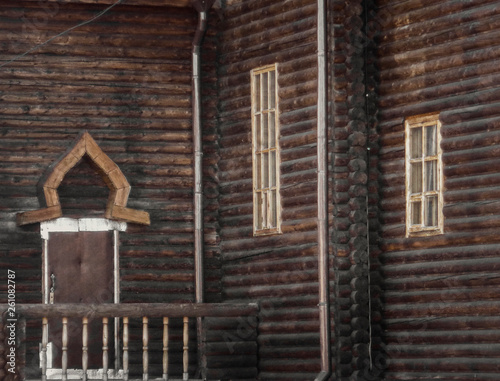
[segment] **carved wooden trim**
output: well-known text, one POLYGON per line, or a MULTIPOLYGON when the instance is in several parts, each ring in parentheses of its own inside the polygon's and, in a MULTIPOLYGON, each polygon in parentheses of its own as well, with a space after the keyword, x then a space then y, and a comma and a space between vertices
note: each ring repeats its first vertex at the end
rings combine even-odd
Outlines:
POLYGON ((92 165, 96 171, 103 179, 110 190, 105 215, 109 219, 114 219, 127 222, 149 225, 150 221, 149 214, 144 211, 132 209, 126 207, 131 187, 116 163, 113 162, 102 150, 88 132, 84 132, 77 139, 74 145, 63 157, 53 164, 51 171, 46 175, 46 179, 42 186, 46 207, 37 210, 20 213, 17 216, 17 225, 23 225, 51 220, 57 218, 62 217, 62 211, 57 190, 65 176, 86 154, 90 159, 92 165))

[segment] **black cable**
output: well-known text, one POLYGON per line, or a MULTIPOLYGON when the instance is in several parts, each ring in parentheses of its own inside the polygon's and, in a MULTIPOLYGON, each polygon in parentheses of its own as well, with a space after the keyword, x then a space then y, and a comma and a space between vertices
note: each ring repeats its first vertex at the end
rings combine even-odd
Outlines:
POLYGON ((64 35, 80 27, 91 23, 101 17, 113 8, 118 5, 124 2, 126 0, 118 0, 117 2, 111 5, 90 19, 80 23, 60 33, 37 45, 31 48, 25 52, 0 65, 0 69, 1 68, 18 60, 22 58, 45 45, 49 44, 51 42, 55 39, 64 35))

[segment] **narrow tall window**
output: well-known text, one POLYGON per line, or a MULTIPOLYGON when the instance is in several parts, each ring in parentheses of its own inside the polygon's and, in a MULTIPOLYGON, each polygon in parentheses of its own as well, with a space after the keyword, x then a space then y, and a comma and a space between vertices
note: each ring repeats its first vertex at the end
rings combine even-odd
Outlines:
POLYGON ((416 236, 438 234, 443 233, 443 216, 442 171, 440 142, 441 138, 439 116, 438 114, 410 117, 405 121, 406 139, 406 216, 407 236, 416 236))
POLYGON ((278 107, 277 64, 251 70, 252 118, 253 187, 254 235, 281 233, 281 224, 279 166, 280 161, 279 154, 279 128, 278 107))

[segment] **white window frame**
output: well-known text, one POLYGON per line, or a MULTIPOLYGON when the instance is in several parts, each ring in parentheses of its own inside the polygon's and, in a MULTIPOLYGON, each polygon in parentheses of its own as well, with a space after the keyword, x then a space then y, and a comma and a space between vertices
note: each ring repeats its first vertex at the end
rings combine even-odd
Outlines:
POLYGON ((281 234, 280 169, 279 124, 278 93, 278 63, 251 70, 252 155, 253 175, 253 231, 255 236, 275 234, 281 234), (262 90, 264 85, 267 90, 267 97, 262 90), (274 80, 269 80, 270 75, 274 75, 274 80))
POLYGON ((443 234, 444 230, 443 201, 443 178, 442 161, 441 138, 441 124, 439 120, 439 114, 434 113, 410 117, 405 120, 405 156, 406 178, 405 182, 406 194, 406 237, 419 236, 428 236, 432 235, 443 234), (417 156, 412 151, 412 135, 417 129, 421 129, 421 147, 418 149, 422 152, 417 156), (436 126, 436 132, 434 148, 432 154, 427 154, 427 135, 432 126, 436 126), (420 167, 421 175, 419 189, 412 188, 412 165, 415 167, 420 167), (435 189, 425 189, 430 187, 428 177, 430 172, 427 165, 434 161, 436 166, 433 183, 435 189), (436 207, 437 209, 435 217, 429 217, 430 206, 427 202, 432 198, 436 200, 436 207), (429 223, 429 219, 434 219, 435 223, 429 223))

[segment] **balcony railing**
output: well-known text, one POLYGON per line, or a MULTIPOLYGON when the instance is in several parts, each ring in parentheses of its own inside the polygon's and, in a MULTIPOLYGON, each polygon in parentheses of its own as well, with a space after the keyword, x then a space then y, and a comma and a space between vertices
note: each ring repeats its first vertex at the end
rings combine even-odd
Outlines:
MULTIPOLYGON (((76 377, 84 381, 97 378, 107 381, 113 379, 129 380, 129 358, 131 341, 130 330, 130 319, 138 319, 142 326, 142 381, 152 379, 173 380, 170 368, 169 356, 171 351, 171 338, 169 332, 170 319, 178 318, 182 320, 182 380, 191 380, 189 372, 189 337, 190 331, 189 327, 190 319, 213 318, 224 318, 247 319, 254 316, 253 322, 257 321, 258 304, 200 304, 126 303, 124 304, 24 304, 15 306, 16 317, 10 320, 7 311, 12 312, 7 305, 0 305, 3 318, 2 324, 6 327, 9 320, 18 323, 20 336, 16 337, 17 345, 17 360, 16 372, 25 380, 24 371, 21 367, 23 354, 21 348, 24 331, 22 327, 28 319, 40 320, 42 325, 40 356, 41 380, 58 379, 65 381, 76 377), (163 325, 161 336, 161 362, 162 374, 151 375, 149 362, 150 348, 150 336, 149 321, 153 318, 159 318, 163 325), (81 322, 81 369, 68 371, 68 343, 71 337, 68 333, 68 319, 76 319, 81 322), (89 368, 89 321, 99 321, 102 325, 102 368, 97 371, 89 368), (49 324, 55 324, 62 323, 61 343, 61 369, 49 369, 49 324), (115 343, 120 345, 115 346, 115 363, 109 368, 110 345, 113 340, 110 334, 110 326, 114 320, 115 343)), ((208 362, 206 358, 207 354, 204 349, 203 338, 198 338, 198 374, 205 376, 208 369, 202 369, 208 362)), ((234 324, 230 324, 223 334, 228 335, 233 339, 238 335, 234 328, 234 324)), ((255 336, 245 336, 241 341, 255 340, 255 336)), ((206 337, 202 330, 198 330, 199 334, 206 337)), ((249 363, 255 361, 250 358, 249 363)), ((10 360, 6 357, 6 363, 10 360)))

